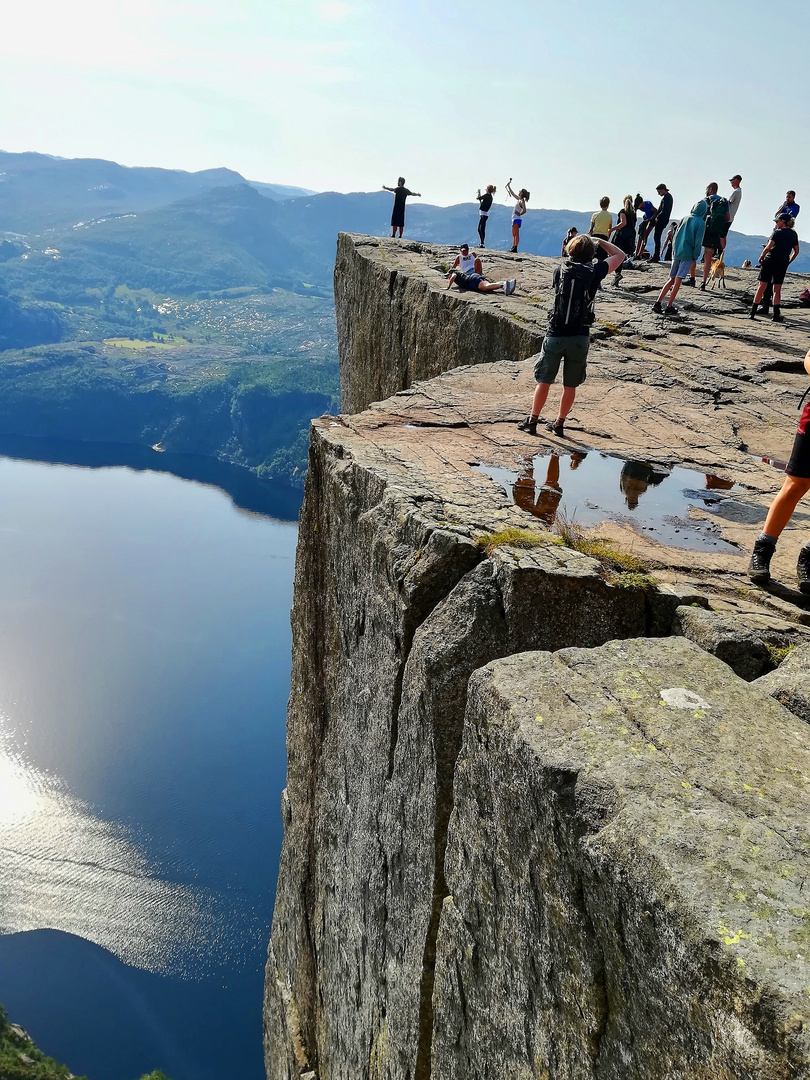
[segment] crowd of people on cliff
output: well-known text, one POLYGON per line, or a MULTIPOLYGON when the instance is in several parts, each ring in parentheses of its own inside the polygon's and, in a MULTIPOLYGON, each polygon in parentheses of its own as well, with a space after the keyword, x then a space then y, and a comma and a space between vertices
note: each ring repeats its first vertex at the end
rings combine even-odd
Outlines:
MULTIPOLYGON (((640 195, 626 195, 614 222, 608 195, 591 217, 589 234, 579 234, 575 226, 569 229, 562 243, 560 263, 553 272, 553 301, 544 338, 534 365, 535 388, 529 416, 518 424, 519 429, 534 437, 551 387, 563 367, 563 387, 556 418, 545 425, 554 436, 565 436, 565 423, 575 400, 576 390, 585 380, 595 297, 604 279, 612 272, 617 285, 626 261, 648 257, 650 262, 671 261, 669 276, 652 307, 657 314, 677 315, 673 304, 681 285, 695 287, 697 265, 702 264, 701 290, 705 290, 713 265, 722 262, 728 235, 742 200, 741 175, 732 176, 729 197, 721 196, 717 183, 712 183, 682 220, 672 220, 673 198, 666 184, 657 185, 658 206, 640 195), (652 232, 654 248, 651 257, 646 247, 652 232)), ((767 585, 770 580, 770 565, 779 539, 803 496, 810 490, 810 400, 804 405, 782 487, 771 504, 762 531, 754 543, 747 575, 757 584, 767 585)), ((794 227, 800 208, 791 189, 774 216, 775 227, 761 253, 759 279, 749 316, 754 320, 761 304, 773 302, 773 320, 781 323, 781 289, 788 269, 799 253, 799 240, 794 227)), ((484 277, 481 258, 463 244, 448 276, 448 285, 472 291, 514 293, 515 279, 491 283, 484 277)), ((512 214, 512 253, 517 251, 530 191, 524 188, 513 191, 511 177, 505 188, 515 204, 512 214)), ((485 247, 487 221, 497 187, 488 184, 483 194, 478 190, 480 249, 485 247)), ((392 236, 403 231, 405 199, 412 194, 401 177, 395 192, 392 236)), ((796 572, 800 591, 810 595, 810 539, 799 550, 796 572)), ((810 349, 803 364, 810 377, 810 349)), ((799 300, 810 304, 810 289, 799 300)))

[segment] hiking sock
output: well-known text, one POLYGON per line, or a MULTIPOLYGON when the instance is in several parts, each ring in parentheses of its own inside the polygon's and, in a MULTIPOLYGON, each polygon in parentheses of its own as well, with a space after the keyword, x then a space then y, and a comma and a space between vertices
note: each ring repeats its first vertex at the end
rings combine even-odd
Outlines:
POLYGON ((772 321, 779 322, 784 321, 781 315, 781 309, 780 305, 773 305, 773 312, 772 321))
MULTIPOLYGON (((771 536, 762 531, 756 541, 775 547, 777 543, 778 537, 771 536)), ((810 540, 803 546, 810 548, 810 540)))

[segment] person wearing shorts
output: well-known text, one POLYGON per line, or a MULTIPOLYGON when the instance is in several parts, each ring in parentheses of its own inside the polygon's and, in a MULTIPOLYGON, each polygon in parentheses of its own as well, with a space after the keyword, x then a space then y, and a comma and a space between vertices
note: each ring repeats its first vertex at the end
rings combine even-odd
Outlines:
POLYGON ((573 237, 567 248, 568 261, 556 268, 553 275, 555 301, 550 313, 545 337, 534 367, 536 385, 530 416, 517 427, 531 435, 537 435, 537 425, 551 386, 563 364, 563 388, 557 420, 547 426, 557 436, 564 436, 564 423, 575 399, 576 389, 585 380, 589 345, 589 328, 581 313, 575 322, 569 319, 574 293, 564 290, 574 288, 574 274, 580 283, 587 277, 586 298, 592 303, 599 285, 610 271, 615 271, 624 260, 625 254, 619 247, 604 240, 583 235, 573 237), (593 262, 598 253, 602 257, 593 262))
POLYGON ((394 203, 391 220, 392 238, 396 236, 397 229, 399 229, 399 237, 402 238, 405 220, 405 206, 407 197, 421 197, 420 193, 416 193, 411 191, 405 187, 405 177, 398 177, 397 188, 392 188, 382 185, 383 190, 394 193, 394 203))
MULTIPOLYGON (((755 584, 766 584, 771 580, 770 565, 779 537, 791 518, 799 502, 810 489, 810 401, 806 401, 803 408, 789 461, 785 468, 785 479, 781 489, 771 504, 762 531, 754 544, 748 568, 748 576, 755 584)), ((796 572, 800 591, 810 594, 810 538, 799 550, 796 572)), ((810 349, 804 359, 805 372, 810 376, 810 349)))
POLYGON ((480 273, 466 273, 459 271, 453 271, 449 276, 448 289, 454 284, 462 291, 473 291, 485 293, 496 292, 502 292, 506 295, 510 295, 515 291, 516 281, 512 279, 494 283, 488 282, 480 273))
POLYGON ((707 209, 707 201, 701 200, 693 206, 688 218, 683 219, 676 231, 673 242, 673 259, 669 277, 653 306, 653 311, 658 314, 677 315, 678 311, 673 306, 673 302, 684 279, 691 273, 691 268, 701 251, 704 227, 704 216, 707 209), (663 311, 662 302, 671 290, 667 308, 663 311))
POLYGON ((517 196, 511 186, 511 179, 506 185, 507 192, 511 197, 516 199, 516 203, 512 213, 512 237, 513 245, 510 251, 515 254, 518 251, 519 239, 523 216, 526 214, 527 208, 526 204, 529 200, 530 194, 528 190, 521 188, 517 196))
POLYGON ((751 320, 756 317, 758 307, 769 285, 773 288, 773 321, 780 322, 785 321, 781 315, 781 289, 789 265, 799 254, 799 242, 798 235, 792 227, 794 220, 792 215, 785 213, 778 218, 776 227, 762 253, 759 283, 750 314, 751 320))

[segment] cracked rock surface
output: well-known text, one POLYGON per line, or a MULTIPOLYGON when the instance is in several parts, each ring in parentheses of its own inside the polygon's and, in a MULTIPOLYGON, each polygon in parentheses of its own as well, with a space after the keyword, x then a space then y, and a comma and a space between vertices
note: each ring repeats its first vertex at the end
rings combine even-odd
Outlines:
MULTIPOLYGON (((664 270, 647 266, 615 294, 600 294, 589 373, 566 439, 518 432, 534 386, 530 356, 541 342, 553 260, 488 253, 485 270, 520 281, 515 297, 447 294, 440 268, 447 249, 341 235, 335 276, 345 415, 314 420, 297 555, 283 845, 266 980, 264 1035, 269 1080, 415 1080, 512 1076, 535 1080, 717 1080, 808 1077, 804 994, 810 982, 804 961, 808 907, 804 897, 810 728, 685 637, 668 638, 678 608, 710 604, 710 627, 755 619, 762 642, 799 641, 810 614, 796 588, 753 589, 745 574, 747 551, 781 478, 764 456, 785 456, 795 430, 795 406, 807 380, 792 368, 803 356, 802 313, 789 309, 779 331, 740 318, 744 271, 731 271, 729 295, 700 294, 680 325, 665 324, 649 310, 664 270), (625 517, 596 525, 599 535, 647 561, 655 577, 620 573, 563 542, 536 513, 546 461, 555 456, 573 470, 572 451, 640 460, 664 475, 677 464, 712 477, 711 497, 688 510, 707 538, 698 551, 657 542, 625 517), (510 491, 492 469, 522 477, 510 491)), ((805 536, 810 514, 800 510, 793 527, 805 536)))

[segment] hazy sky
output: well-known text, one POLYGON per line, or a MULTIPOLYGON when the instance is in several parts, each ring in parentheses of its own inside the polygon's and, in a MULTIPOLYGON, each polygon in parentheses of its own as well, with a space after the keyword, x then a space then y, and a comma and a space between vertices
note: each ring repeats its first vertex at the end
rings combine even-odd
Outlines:
POLYGON ((195 169, 228 165, 251 179, 336 190, 371 190, 402 175, 428 201, 442 204, 470 200, 479 184, 514 181, 531 189, 531 206, 590 209, 607 193, 615 206, 626 192, 653 198, 655 184, 666 181, 683 213, 713 179, 727 192, 727 177, 742 173, 744 198, 736 224, 742 231, 764 233, 788 186, 796 189, 810 236, 810 146, 803 136, 810 7, 806 0, 785 0, 775 8, 761 0, 671 0, 666 4, 625 0, 535 0, 529 4, 443 3, 432 0, 141 0, 137 5, 105 0, 8 0, 0 43, 0 149, 110 158, 125 164, 195 169))

